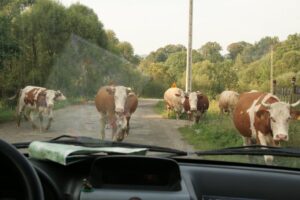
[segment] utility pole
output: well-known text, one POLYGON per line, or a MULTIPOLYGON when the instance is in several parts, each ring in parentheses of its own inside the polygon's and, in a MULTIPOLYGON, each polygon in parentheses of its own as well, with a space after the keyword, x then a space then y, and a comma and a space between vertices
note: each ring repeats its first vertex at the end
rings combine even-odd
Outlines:
POLYGON ((185 92, 190 92, 192 89, 192 67, 191 69, 192 61, 192 36, 193 14, 193 0, 189 0, 189 22, 188 39, 187 57, 186 74, 186 85, 185 92))
POLYGON ((270 77, 270 93, 273 94, 274 94, 273 79, 273 44, 271 47, 271 62, 270 77))

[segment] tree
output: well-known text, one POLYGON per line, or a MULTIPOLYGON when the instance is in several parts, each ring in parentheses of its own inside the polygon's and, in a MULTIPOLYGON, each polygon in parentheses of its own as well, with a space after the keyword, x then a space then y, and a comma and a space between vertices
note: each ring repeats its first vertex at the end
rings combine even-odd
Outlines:
POLYGON ((240 42, 232 43, 229 45, 228 45, 227 49, 229 53, 231 59, 235 60, 239 53, 240 54, 241 54, 243 50, 247 47, 249 47, 252 45, 246 42, 242 41, 240 42))
POLYGON ((73 33, 97 45, 106 49, 108 44, 107 40, 107 36, 103 28, 103 25, 99 20, 97 16, 92 9, 89 8, 83 5, 77 3, 70 6, 67 10, 68 19, 67 20, 67 24, 69 32, 73 33))
POLYGON ((184 51, 180 52, 178 52, 170 54, 168 58, 165 62, 164 64, 168 67, 168 72, 174 81, 177 81, 185 70, 186 68, 186 52, 184 51))
POLYGON ((117 54, 119 54, 120 53, 118 48, 117 45, 118 45, 120 41, 119 40, 116 36, 115 32, 111 30, 106 30, 107 44, 107 46, 108 50, 109 50, 114 53, 117 54))
POLYGON ((160 48, 155 51, 151 52, 145 59, 153 62, 165 62, 168 58, 169 55, 173 53, 184 51, 186 51, 186 48, 182 45, 167 45, 164 47, 160 48))
POLYGON ((198 51, 200 52, 204 59, 208 60, 213 63, 215 63, 223 60, 223 58, 220 52, 222 49, 222 47, 216 42, 208 42, 202 46, 198 51))

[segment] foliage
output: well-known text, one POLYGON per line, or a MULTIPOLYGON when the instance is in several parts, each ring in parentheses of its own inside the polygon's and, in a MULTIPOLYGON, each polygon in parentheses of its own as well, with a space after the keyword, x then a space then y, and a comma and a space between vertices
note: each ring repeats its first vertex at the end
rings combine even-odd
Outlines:
POLYGON ((222 47, 216 42, 208 42, 202 46, 198 51, 202 54, 204 59, 208 60, 213 63, 215 63, 223 60, 223 58, 220 52, 222 49, 222 47))
POLYGON ((74 4, 67 8, 58 2, 53 0, 14 0, 1 2, 0 13, 0 98, 5 98, 14 95, 18 89, 22 88, 27 85, 48 86, 54 89, 62 89, 63 92, 68 93, 67 89, 74 89, 71 93, 78 95, 84 94, 89 95, 95 95, 97 90, 101 85, 106 84, 113 80, 118 84, 126 84, 141 91, 140 87, 144 86, 141 73, 136 69, 135 65, 139 63, 140 58, 134 54, 134 50, 131 44, 127 42, 120 42, 113 32, 104 30, 103 25, 92 9, 80 4, 74 4), (78 45, 79 40, 73 39, 77 37, 81 39, 82 44, 78 45))

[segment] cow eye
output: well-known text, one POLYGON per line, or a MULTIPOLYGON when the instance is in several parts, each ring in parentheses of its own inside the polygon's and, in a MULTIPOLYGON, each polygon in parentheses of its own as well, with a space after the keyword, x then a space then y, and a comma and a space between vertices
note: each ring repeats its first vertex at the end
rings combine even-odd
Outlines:
POLYGON ((276 120, 272 117, 271 118, 272 122, 274 122, 275 124, 276 120))

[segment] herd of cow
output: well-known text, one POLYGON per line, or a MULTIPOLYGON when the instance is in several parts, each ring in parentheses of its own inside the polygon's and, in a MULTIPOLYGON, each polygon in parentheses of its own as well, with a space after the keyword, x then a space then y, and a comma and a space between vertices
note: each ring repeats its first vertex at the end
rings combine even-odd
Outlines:
MULTIPOLYGON (((293 119, 300 120, 300 112, 292 109, 300 104, 300 100, 292 104, 280 101, 278 97, 269 93, 259 92, 255 90, 254 90, 240 94, 234 91, 225 91, 221 93, 218 102, 220 110, 220 113, 228 113, 232 116, 233 122, 236 128, 242 136, 245 146, 256 144, 267 146, 278 146, 280 141, 288 141, 289 137, 288 135, 289 121, 293 119)), ((182 112, 186 112, 191 120, 194 117, 195 122, 198 122, 200 117, 207 111, 209 104, 207 97, 200 92, 192 92, 188 94, 184 93, 182 89, 174 87, 175 88, 169 88, 165 93, 164 97, 168 111, 172 109, 176 112, 177 120, 182 112)), ((265 163, 272 163, 274 157, 270 156, 265 156, 265 163)))
MULTIPOLYGON (((122 86, 115 86, 111 85, 101 87, 98 92, 95 99, 95 104, 100 116, 100 134, 103 140, 105 137, 105 124, 109 124, 112 129, 112 140, 122 141, 129 133, 129 121, 132 114, 136 110, 138 103, 138 97, 132 92, 130 88, 122 86)), ((17 106, 17 126, 19 128, 22 116, 31 122, 34 129, 38 126, 34 123, 33 114, 38 113, 40 123, 39 126, 41 132, 43 129, 43 116, 48 116, 48 123, 45 129, 46 131, 50 128, 53 117, 54 101, 66 100, 66 98, 62 92, 48 89, 43 87, 31 86, 26 86, 25 88, 21 89, 18 95, 19 96, 17 106)))
MULTIPOLYGON (((280 141, 288 141, 289 138, 288 133, 289 121, 292 119, 300 119, 300 111, 293 110, 292 108, 300 104, 300 100, 292 104, 280 101, 279 98, 272 94, 252 90, 252 91, 239 94, 233 91, 225 91, 221 93, 219 100, 220 113, 230 113, 236 128, 242 136, 244 141, 244 145, 258 144, 272 146, 278 146, 280 141)), ((129 87, 109 85, 100 88, 95 98, 95 104, 100 116, 100 134, 103 140, 105 137, 105 125, 110 125, 112 129, 112 140, 122 141, 129 133, 129 123, 131 115, 134 113, 138 105, 138 98, 129 87)), ((24 115, 25 119, 31 121, 33 128, 37 127, 34 122, 32 115, 33 111, 38 113, 40 121, 40 129, 42 132, 43 126, 43 115, 48 115, 49 119, 46 130, 50 128, 53 117, 53 112, 54 102, 67 99, 62 92, 34 86, 28 86, 20 90, 17 108, 17 126, 20 126, 21 117, 24 115)), ((189 119, 198 123, 201 118, 207 111, 209 107, 209 101, 206 95, 198 91, 186 93, 181 89, 175 86, 168 89, 164 94, 164 99, 169 116, 171 110, 175 111, 177 120, 182 113, 187 113, 189 119)), ((266 163, 272 163, 273 156, 265 156, 266 163)))

